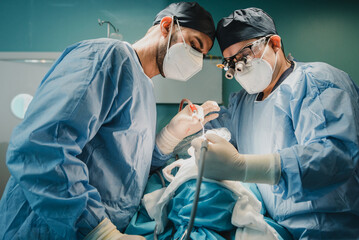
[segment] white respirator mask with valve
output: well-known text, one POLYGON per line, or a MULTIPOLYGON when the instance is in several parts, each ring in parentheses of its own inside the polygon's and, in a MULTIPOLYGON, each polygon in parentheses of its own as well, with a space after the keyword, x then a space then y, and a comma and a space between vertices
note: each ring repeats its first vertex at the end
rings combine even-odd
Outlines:
POLYGON ((167 51, 163 63, 163 72, 166 78, 182 81, 186 81, 188 80, 202 69, 203 63, 203 54, 197 51, 187 44, 185 42, 178 20, 174 18, 171 19, 176 20, 183 42, 174 44, 169 48, 171 37, 173 24, 171 24, 168 42, 167 45, 167 51))

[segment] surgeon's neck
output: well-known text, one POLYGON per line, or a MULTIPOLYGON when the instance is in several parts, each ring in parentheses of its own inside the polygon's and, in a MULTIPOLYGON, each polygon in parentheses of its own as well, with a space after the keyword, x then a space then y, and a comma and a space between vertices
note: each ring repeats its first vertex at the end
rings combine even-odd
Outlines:
POLYGON ((291 65, 286 59, 284 55, 284 54, 281 53, 278 57, 277 67, 276 68, 273 73, 273 78, 269 86, 264 90, 263 91, 263 96, 262 100, 263 100, 269 96, 272 91, 272 90, 282 75, 291 65))
POLYGON ((144 37, 133 44, 132 46, 137 53, 143 68, 145 74, 150 78, 154 77, 160 73, 157 64, 156 60, 157 48, 156 41, 150 36, 151 34, 147 35, 144 36, 144 37))

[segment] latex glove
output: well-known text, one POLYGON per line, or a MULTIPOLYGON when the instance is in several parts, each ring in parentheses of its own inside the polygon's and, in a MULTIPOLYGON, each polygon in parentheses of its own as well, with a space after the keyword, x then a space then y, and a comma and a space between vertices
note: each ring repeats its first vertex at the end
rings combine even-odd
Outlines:
POLYGON ((212 112, 220 111, 220 109, 217 103, 213 101, 207 101, 200 106, 195 104, 198 111, 198 114, 194 116, 189 106, 188 105, 173 117, 169 124, 164 127, 161 131, 156 137, 156 144, 163 154, 168 154, 172 152, 177 145, 182 139, 195 133, 201 130, 203 125, 219 116, 219 113, 214 113, 207 116, 206 115, 212 112))
MULTIPOLYGON (((279 154, 266 154, 260 155, 242 154, 238 153, 237 149, 230 143, 218 135, 212 134, 205 134, 206 137, 209 142, 207 153, 205 154, 204 173, 204 177, 205 177, 217 180, 233 180, 245 182, 263 183, 272 184, 277 184, 280 178, 281 170, 279 154)), ((191 143, 195 150, 196 162, 198 161, 201 149, 203 138, 196 138, 191 143)))
POLYGON ((136 235, 130 235, 124 234, 117 230, 116 226, 108 219, 106 218, 83 239, 85 240, 146 240, 144 237, 136 235))

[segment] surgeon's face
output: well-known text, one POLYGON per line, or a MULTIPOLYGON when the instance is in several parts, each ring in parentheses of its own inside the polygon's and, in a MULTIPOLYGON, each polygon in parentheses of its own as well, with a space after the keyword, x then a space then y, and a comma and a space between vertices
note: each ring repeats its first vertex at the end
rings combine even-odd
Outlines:
MULTIPOLYGON (((203 33, 193 29, 184 27, 181 27, 182 34, 184 39, 187 44, 199 52, 205 55, 209 51, 213 44, 213 42, 209 36, 203 33)), ((182 36, 180 31, 177 25, 175 23, 172 30, 172 37, 168 34, 166 37, 162 38, 160 42, 157 50, 157 54, 156 61, 160 72, 162 76, 164 76, 163 69, 163 61, 165 56, 167 52, 167 46, 168 38, 171 37, 170 43, 170 47, 177 43, 183 42, 182 36)))
POLYGON ((226 58, 230 57, 234 55, 240 50, 242 49, 249 44, 255 41, 257 39, 250 39, 248 40, 236 43, 226 48, 223 52, 223 57, 226 58))
POLYGON ((248 40, 236 43, 226 48, 222 53, 224 58, 229 58, 234 56, 235 54, 234 63, 239 58, 241 50, 250 48, 254 58, 260 58, 264 52, 265 46, 267 43, 267 41, 269 41, 269 47, 270 49, 267 50, 263 56, 264 61, 265 60, 273 67, 275 63, 275 53, 273 49, 271 47, 272 45, 269 39, 264 42, 263 41, 263 46, 262 46, 260 51, 257 51, 253 50, 252 46, 253 44, 252 43, 259 39, 250 39, 248 40))

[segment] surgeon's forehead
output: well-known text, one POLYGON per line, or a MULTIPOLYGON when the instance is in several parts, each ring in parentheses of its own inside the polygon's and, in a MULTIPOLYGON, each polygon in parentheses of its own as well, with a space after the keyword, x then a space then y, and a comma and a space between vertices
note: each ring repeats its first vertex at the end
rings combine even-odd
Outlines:
POLYGON ((232 56, 236 54, 240 50, 244 47, 248 45, 256 40, 258 40, 254 38, 252 39, 251 39, 239 42, 236 43, 231 45, 224 50, 222 54, 224 58, 227 58, 232 56))

